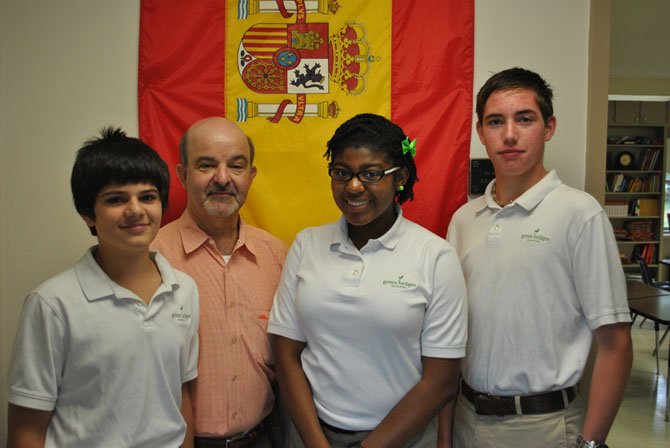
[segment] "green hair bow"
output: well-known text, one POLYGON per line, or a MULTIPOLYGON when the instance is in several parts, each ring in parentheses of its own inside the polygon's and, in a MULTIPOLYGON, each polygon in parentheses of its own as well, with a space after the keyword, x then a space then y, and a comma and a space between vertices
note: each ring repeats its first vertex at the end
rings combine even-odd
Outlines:
POLYGON ((402 149, 403 155, 407 154, 409 152, 413 158, 416 156, 416 150, 417 140, 415 139, 410 142, 409 137, 406 137, 402 142, 402 149))

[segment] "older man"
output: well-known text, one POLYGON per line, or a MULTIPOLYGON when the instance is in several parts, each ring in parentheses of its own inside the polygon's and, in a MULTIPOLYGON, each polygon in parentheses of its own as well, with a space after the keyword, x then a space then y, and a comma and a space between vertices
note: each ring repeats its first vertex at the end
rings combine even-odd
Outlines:
POLYGON ((264 231, 244 223, 239 214, 257 171, 253 164, 254 150, 252 142, 236 124, 224 118, 212 117, 197 122, 185 133, 180 146, 181 163, 177 167, 177 173, 187 192, 187 208, 179 219, 162 228, 154 245, 176 268, 188 273, 194 278, 199 289, 201 302, 199 378, 191 388, 194 414, 195 447, 270 447, 269 426, 266 421, 273 407, 273 363, 267 331, 267 320, 287 249, 283 242, 264 231))

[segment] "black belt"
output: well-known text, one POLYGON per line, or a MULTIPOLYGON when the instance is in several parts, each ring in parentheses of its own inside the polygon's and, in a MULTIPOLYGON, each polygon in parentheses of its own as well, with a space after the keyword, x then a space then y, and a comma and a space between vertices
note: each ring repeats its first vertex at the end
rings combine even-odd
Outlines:
POLYGON ((465 381, 461 381, 461 391, 463 396, 475 406, 476 413, 482 415, 495 415, 499 416, 510 415, 522 415, 545 414, 562 410, 566 408, 568 404, 576 398, 577 394, 575 386, 569 387, 561 390, 538 394, 521 396, 518 397, 519 407, 517 411, 516 401, 517 397, 513 396, 497 396, 485 393, 478 392, 471 388, 465 381))
POLYGON ((195 448, 244 448, 253 447, 266 433, 266 422, 264 421, 246 433, 228 437, 200 437, 196 436, 194 439, 194 444, 195 448))

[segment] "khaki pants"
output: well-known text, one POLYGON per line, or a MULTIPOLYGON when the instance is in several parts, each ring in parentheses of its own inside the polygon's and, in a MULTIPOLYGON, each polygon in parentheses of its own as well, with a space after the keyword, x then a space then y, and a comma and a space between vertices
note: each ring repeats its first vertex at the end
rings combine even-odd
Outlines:
MULTIPOLYGON (((403 448, 435 448, 437 443, 437 438, 438 420, 436 418, 428 424, 426 428, 403 448)), ((332 448, 347 448, 350 443, 362 440, 371 432, 368 431, 362 431, 351 434, 345 434, 333 432, 322 426, 323 431, 332 448)), ((303 443, 295 426, 291 424, 287 442, 284 448, 305 448, 303 443)))
POLYGON ((554 448, 571 448, 580 432, 582 427, 584 416, 584 407, 581 397, 576 397, 565 410, 547 414, 533 415, 486 416, 476 414, 473 405, 459 393, 456 405, 453 430, 453 448, 510 448, 531 447, 554 448))

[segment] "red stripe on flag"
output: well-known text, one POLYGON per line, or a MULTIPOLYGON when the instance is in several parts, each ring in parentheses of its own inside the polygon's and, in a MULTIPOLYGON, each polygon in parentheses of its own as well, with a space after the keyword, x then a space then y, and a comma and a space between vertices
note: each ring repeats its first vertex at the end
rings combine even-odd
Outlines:
POLYGON ((159 152, 170 168, 171 182, 169 206, 163 217, 163 222, 169 222, 180 216, 185 206, 185 192, 174 172, 174 166, 179 162, 178 145, 181 137, 191 124, 202 118, 216 115, 221 116, 225 114, 224 99, 225 65, 223 48, 225 48, 225 0, 209 0, 193 2, 184 2, 180 0, 142 0, 140 12, 140 28, 138 77, 139 134, 142 139, 159 152))
POLYGON ((412 139, 417 138, 416 162, 420 181, 414 187, 415 199, 403 205, 403 211, 407 217, 441 236, 445 235, 451 216, 467 199, 468 168, 472 113, 472 91, 474 48, 474 0, 449 0, 431 1, 393 0, 392 36, 391 113, 393 121, 399 124, 412 139))

